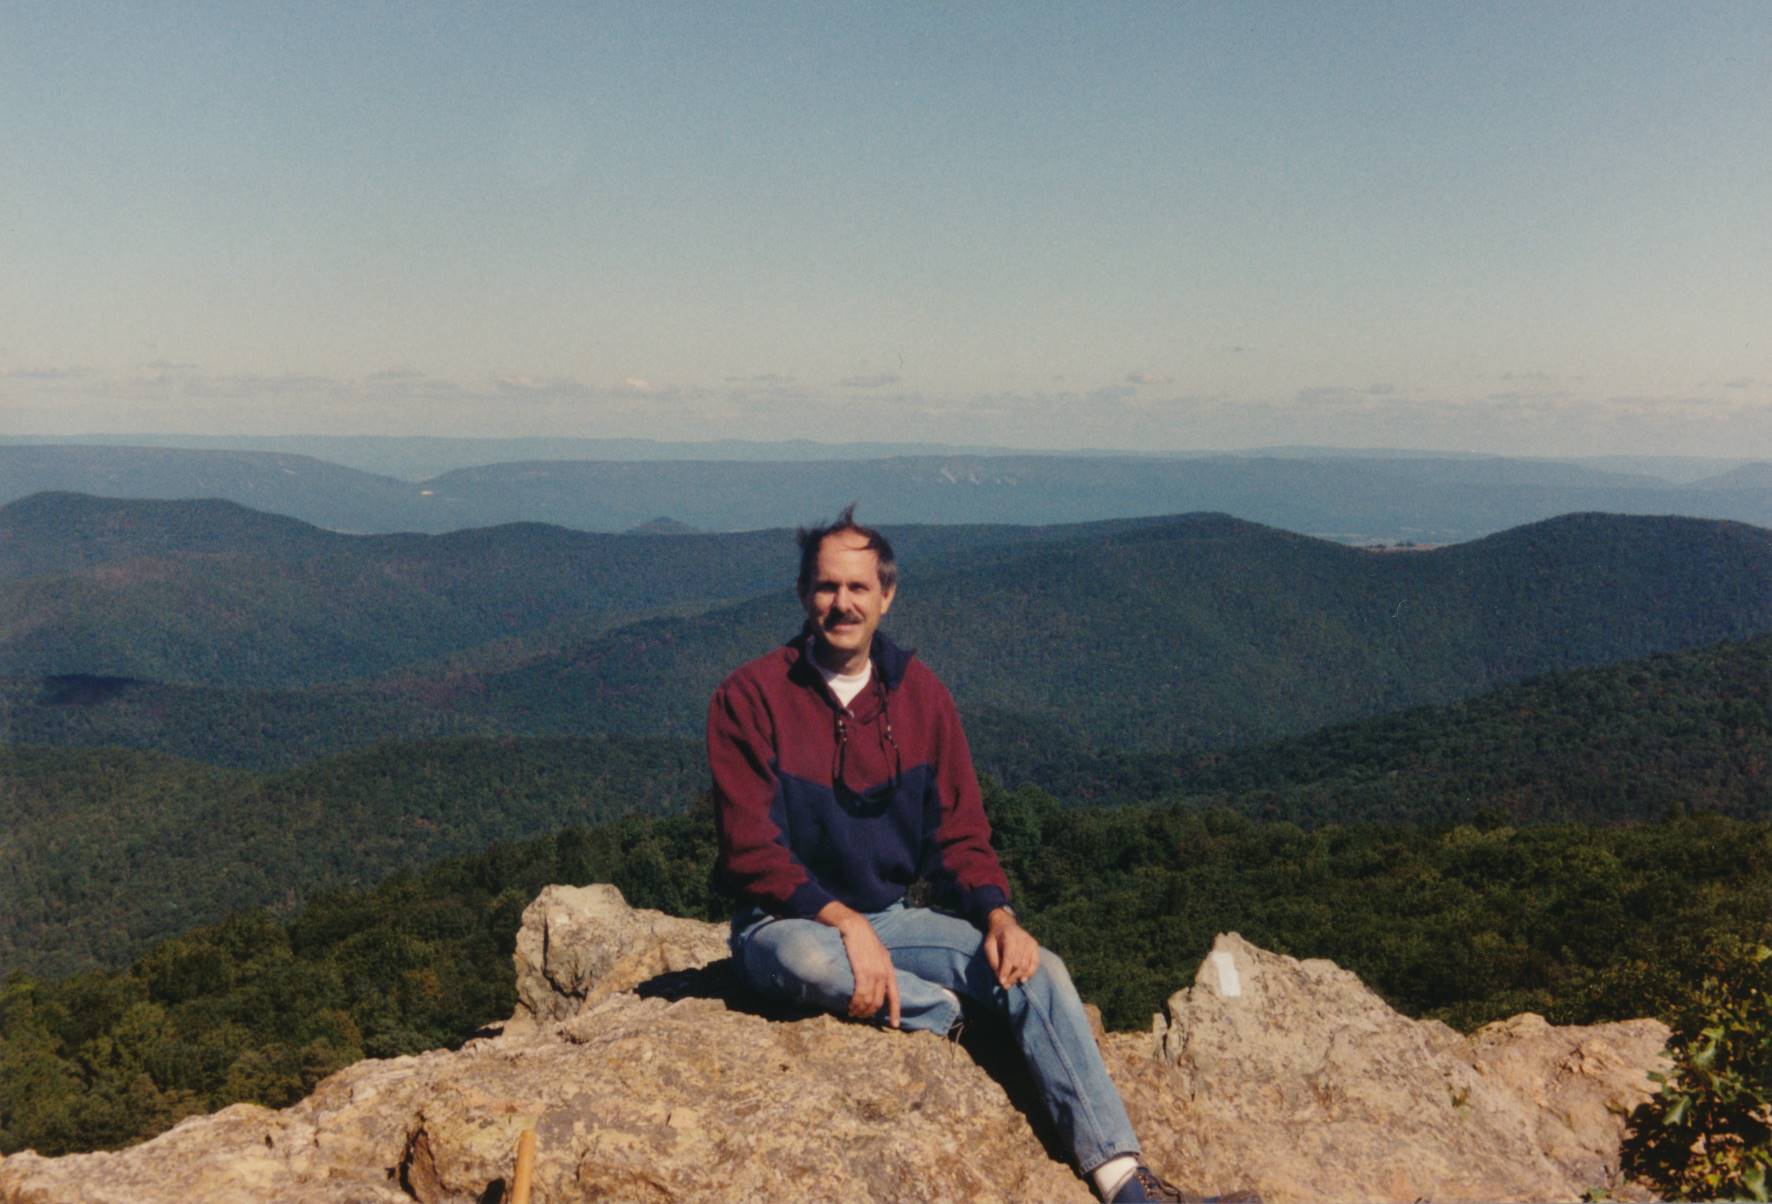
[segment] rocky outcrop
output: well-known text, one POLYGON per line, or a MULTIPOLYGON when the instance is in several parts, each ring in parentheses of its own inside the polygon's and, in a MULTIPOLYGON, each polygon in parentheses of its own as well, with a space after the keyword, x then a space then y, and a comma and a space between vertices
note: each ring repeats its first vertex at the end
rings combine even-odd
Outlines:
POLYGON ((709 965, 728 955, 724 931, 716 926, 629 907, 616 887, 602 884, 583 887, 548 886, 525 911, 514 956, 519 1003, 514 1021, 553 1021, 571 1017, 613 994, 667 974, 692 971, 709 965))
POLYGON ((1649 1095, 1648 1071, 1658 1065, 1669 1031, 1657 1021, 1643 1020, 1588 1027, 1554 1027, 1531 1013, 1484 1027, 1468 1038, 1436 1021, 1415 1022, 1396 1013, 1349 972, 1325 961, 1281 958, 1228 934, 1217 939, 1192 988, 1174 994, 1154 1027, 1160 1051, 1155 1059, 1126 1058, 1121 1064, 1129 1091, 1176 1141, 1178 1166, 1196 1166, 1210 1180, 1234 1167, 1259 1167, 1258 1179, 1268 1199, 1437 1200, 1576 1199, 1591 1188, 1632 1195, 1617 1179, 1624 1116, 1649 1095))
MULTIPOLYGON (((516 957, 521 1005, 502 1033, 450 1051, 357 1064, 325 1080, 307 1100, 280 1112, 240 1104, 122 1152, 45 1159, 26 1153, 0 1162, 0 1201, 471 1201, 504 1199, 520 1130, 538 1130, 535 1200, 1090 1200, 1086 1186, 1042 1145, 1012 1062, 989 1036, 960 1046, 928 1035, 885 1032, 824 1016, 769 1014, 732 992, 720 928, 628 908, 612 887, 549 888, 526 911, 516 957)), ((1566 1029, 1523 1015, 1464 1036, 1442 1025, 1400 1017, 1349 973, 1326 962, 1286 959, 1226 934, 1148 1033, 1103 1036, 1103 1050, 1153 1162, 1168 1177, 1208 1192, 1253 1187, 1270 1200, 1575 1200, 1590 1188, 1643 1197, 1616 1177, 1623 1116, 1646 1096, 1667 1032, 1652 1020, 1566 1029)))

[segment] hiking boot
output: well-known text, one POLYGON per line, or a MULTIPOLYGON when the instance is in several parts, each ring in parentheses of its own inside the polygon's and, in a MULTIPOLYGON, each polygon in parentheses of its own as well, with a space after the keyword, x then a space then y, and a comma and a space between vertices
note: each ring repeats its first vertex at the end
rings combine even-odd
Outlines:
POLYGON ((1149 1202, 1165 1204, 1263 1204, 1260 1195, 1252 1189, 1243 1189, 1221 1196, 1207 1196, 1185 1191, 1164 1180, 1140 1163, 1106 1204, 1145 1204, 1149 1202))
POLYGON ((1205 1198, 1185 1192, 1159 1177, 1141 1162, 1122 1183, 1106 1204, 1148 1204, 1155 1201, 1164 1204, 1197 1204, 1205 1198))

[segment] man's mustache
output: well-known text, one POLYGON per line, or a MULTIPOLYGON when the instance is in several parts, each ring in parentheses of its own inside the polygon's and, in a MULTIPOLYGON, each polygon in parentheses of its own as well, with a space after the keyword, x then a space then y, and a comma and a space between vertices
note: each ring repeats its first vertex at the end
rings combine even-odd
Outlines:
POLYGON ((861 616, 853 614, 838 614, 834 613, 825 617, 822 625, 826 630, 845 625, 859 625, 863 621, 861 616))

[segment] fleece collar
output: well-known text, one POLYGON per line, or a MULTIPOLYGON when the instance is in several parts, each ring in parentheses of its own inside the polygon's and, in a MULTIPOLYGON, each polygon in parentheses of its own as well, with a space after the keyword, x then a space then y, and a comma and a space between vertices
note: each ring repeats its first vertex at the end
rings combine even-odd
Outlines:
MULTIPOLYGON (((877 630, 870 645, 870 659, 880 680, 888 690, 895 690, 901 683, 915 650, 902 648, 877 630)), ((804 682, 821 686, 823 681, 813 660, 811 641, 816 641, 816 634, 809 623, 786 644, 800 654, 790 672, 804 682)))

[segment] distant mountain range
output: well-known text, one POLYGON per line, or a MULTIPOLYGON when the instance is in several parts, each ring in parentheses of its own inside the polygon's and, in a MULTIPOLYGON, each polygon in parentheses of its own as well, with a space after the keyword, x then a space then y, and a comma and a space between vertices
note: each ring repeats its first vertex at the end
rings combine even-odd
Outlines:
POLYGON ((608 536, 532 523, 438 535, 347 536, 224 501, 123 501, 70 494, 38 494, 0 508, 0 674, 16 675, 83 673, 231 685, 292 686, 368 676, 501 640, 507 657, 539 639, 545 648, 640 617, 749 597, 784 585, 783 535, 608 536))
MULTIPOLYGON (((1204 458, 1267 458, 1319 460, 1497 460, 1494 454, 1452 450, 1306 445, 1277 445, 1230 450, 1155 451, 1135 448, 1042 449, 904 441, 827 443, 811 440, 662 440, 634 438, 274 435, 268 436, 120 433, 55 436, 0 435, 0 446, 42 446, 57 445, 270 452, 315 458, 370 473, 419 482, 453 470, 499 463, 560 460, 659 461, 663 460, 796 462, 868 460, 908 456, 1138 457, 1177 460, 1204 458)), ((1690 484, 1749 463, 1745 458, 1652 455, 1602 455, 1570 457, 1531 457, 1529 461, 1661 479, 1664 483, 1690 484)))
MULTIPOLYGON (((1772 467, 1727 461, 1713 478, 1679 483, 1626 468, 1631 464, 1427 455, 1275 454, 1169 457, 1089 454, 957 453, 868 456, 900 445, 861 445, 816 461, 820 445, 655 445, 675 456, 701 451, 711 458, 518 460, 455 467, 417 481, 390 474, 428 453, 403 441, 373 453, 352 445, 360 464, 388 460, 390 473, 375 473, 288 451, 0 443, 0 503, 50 489, 131 498, 219 498, 348 532, 440 532, 535 520, 583 530, 618 532, 663 519, 711 532, 793 526, 859 501, 864 517, 880 523, 1048 524, 1207 511, 1342 541, 1457 542, 1563 513, 1582 511, 1680 515, 1772 524, 1772 467)), ((527 451, 531 441, 503 441, 481 451, 527 451)), ((550 454, 595 450, 592 446, 547 444, 550 454)), ((437 449, 432 464, 449 464, 460 456, 437 449)), ((326 449, 326 440, 302 440, 290 445, 326 449)))
POLYGON ((420 499, 411 484, 306 456, 252 451, 125 447, 102 445, 0 445, 0 503, 45 491, 67 491, 130 499, 220 499, 340 531, 437 531, 451 528, 426 524, 420 499))
MULTIPOLYGON (((281 767, 377 740, 464 734, 695 736, 718 678, 787 636, 800 621, 790 587, 795 555, 788 534, 605 536, 526 524, 443 536, 344 537, 218 503, 128 503, 50 494, 0 510, 0 549, 31 572, 0 583, 0 739, 60 745, 119 744, 245 767, 281 767)), ((1416 705, 1447 702, 1526 677, 1772 631, 1772 531, 1704 520, 1574 514, 1435 552, 1372 553, 1209 514, 1052 527, 911 527, 895 529, 906 581, 890 627, 935 667, 979 724, 981 759, 995 758, 1047 724, 1089 749, 1184 754, 1232 747, 1416 705)))
MULTIPOLYGON (((300 686, 368 677, 471 651, 471 663, 482 670, 532 658, 637 619, 702 610, 762 595, 791 602, 797 552, 785 530, 715 535, 670 530, 611 535, 529 523, 432 535, 345 535, 223 501, 136 501, 45 492, 0 507, 0 676, 87 674, 233 686, 300 686)), ((901 553, 926 573, 950 570, 990 548, 1076 539, 1077 529, 1010 526, 932 526, 897 530, 901 553)), ((1123 521, 1090 528, 1105 533, 1138 525, 1123 521)))
POLYGON ((913 441, 828 443, 806 440, 739 440, 667 441, 639 438, 580 438, 558 437, 464 438, 421 436, 217 436, 122 434, 63 438, 0 436, 0 446, 66 445, 264 452, 316 458, 371 473, 417 482, 457 469, 497 463, 546 460, 649 461, 672 460, 789 462, 875 459, 911 455, 1007 455, 1009 449, 978 445, 955 445, 913 441))
MULTIPOLYGON (((1445 702, 1543 672, 1598 664, 1772 631, 1772 531, 1698 520, 1572 515, 1432 552, 1381 555, 1210 515, 1194 515, 1109 531, 1074 529, 1075 539, 988 550, 963 568, 910 581, 890 616, 890 628, 934 665, 962 704, 1063 724, 1076 740, 1103 747, 1181 752, 1229 747, 1420 704, 1445 702)), ((724 672, 792 631, 796 615, 790 602, 760 599, 693 616, 636 623, 559 654, 481 678, 460 707, 500 730, 694 733, 707 697, 724 672)))

